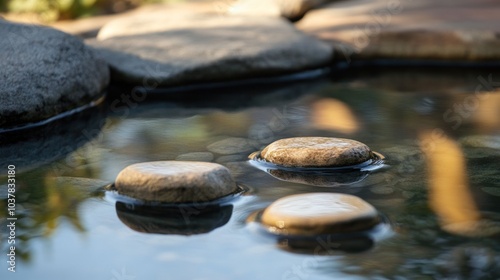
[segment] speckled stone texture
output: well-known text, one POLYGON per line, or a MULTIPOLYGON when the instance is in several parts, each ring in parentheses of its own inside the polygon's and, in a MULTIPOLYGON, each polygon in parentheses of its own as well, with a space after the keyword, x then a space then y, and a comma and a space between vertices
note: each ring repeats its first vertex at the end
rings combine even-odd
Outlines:
POLYGON ((0 127, 11 127, 41 121, 67 111, 87 104, 102 97, 104 88, 109 84, 109 68, 103 61, 97 59, 92 50, 86 47, 81 40, 72 36, 50 28, 32 25, 18 24, 0 20, 0 80, 0 127))
POLYGON ((186 161, 159 161, 157 162, 149 162, 134 164, 127 167, 119 173, 115 182, 115 186, 119 193, 135 198, 150 201, 177 203, 198 202, 204 202, 214 200, 228 195, 237 191, 237 187, 228 169, 221 165, 213 163, 186 161))
POLYGON ((266 208, 262 214, 261 220, 264 225, 268 226, 270 231, 282 235, 306 235, 329 234, 358 231, 370 229, 379 223, 378 213, 374 207, 360 198, 352 195, 331 193, 310 193, 293 195, 279 199, 266 208))
POLYGON ((354 140, 339 138, 317 137, 296 137, 292 138, 282 139, 274 142, 267 146, 261 153, 261 157, 267 161, 275 164, 290 167, 339 167, 359 164, 366 161, 371 158, 371 151, 369 147, 362 143, 354 140))

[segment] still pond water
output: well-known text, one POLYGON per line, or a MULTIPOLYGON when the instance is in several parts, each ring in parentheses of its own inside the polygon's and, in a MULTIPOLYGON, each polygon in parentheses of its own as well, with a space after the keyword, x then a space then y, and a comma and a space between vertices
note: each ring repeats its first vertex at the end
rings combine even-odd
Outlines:
POLYGON ((207 91, 201 101, 185 103, 181 100, 128 103, 113 96, 108 102, 112 110, 96 108, 29 134, 1 138, 0 216, 2 224, 0 279, 102 279, 109 280, 200 279, 500 279, 500 91, 494 89, 500 74, 489 70, 437 70, 379 69, 365 72, 266 88, 249 87, 219 94, 216 90, 207 91), (261 232, 246 219, 282 196, 310 192, 337 192, 357 195, 375 206, 391 227, 374 239, 356 239, 338 249, 335 242, 324 241, 322 250, 297 250, 261 232), (120 170, 130 164, 147 161, 176 159, 218 162, 229 168, 237 181, 247 189, 246 193, 211 206, 191 205, 187 216, 164 210, 141 208, 101 188, 113 182, 120 170), (247 156, 275 140, 295 136, 324 136, 349 138, 363 142, 386 157, 384 167, 363 176, 341 178, 338 183, 297 177, 279 179, 247 163, 247 156), (7 271, 7 168, 8 164, 16 165, 16 273, 7 271))

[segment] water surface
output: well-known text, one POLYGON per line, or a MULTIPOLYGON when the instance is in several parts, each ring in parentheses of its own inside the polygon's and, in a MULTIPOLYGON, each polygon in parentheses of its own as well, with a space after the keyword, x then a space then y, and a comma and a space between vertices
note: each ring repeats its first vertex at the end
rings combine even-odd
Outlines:
MULTIPOLYGON (((98 111, 83 122, 72 119, 68 126, 41 136, 39 140, 21 140, 2 144, 2 176, 0 180, 0 209, 6 209, 7 163, 16 165, 17 193, 17 254, 16 273, 8 273, 6 261, 7 243, 2 237, 0 264, 2 279, 191 279, 496 279, 500 277, 500 242, 498 233, 500 210, 500 93, 487 82, 500 80, 500 74, 487 70, 376 70, 370 71, 277 87, 265 93, 243 94, 227 92, 221 96, 214 90, 207 91, 202 102, 176 100, 134 103, 132 107, 121 103, 112 110, 98 111), (374 205, 391 223, 391 236, 367 243, 356 253, 333 250, 325 240, 326 253, 318 254, 287 250, 274 239, 255 230, 245 222, 247 217, 285 195, 309 192, 337 192, 357 195, 374 205), (247 193, 215 207, 193 206, 189 217, 194 219, 195 227, 170 229, 179 221, 167 221, 150 210, 131 209, 98 189, 110 183, 124 167, 139 161, 187 159, 218 162, 229 168, 237 181, 250 189, 247 193), (363 142, 386 157, 386 167, 336 187, 317 187, 296 180, 292 182, 276 178, 250 165, 247 156, 277 139, 296 136, 321 136, 351 138, 363 142), (33 146, 55 151, 49 155, 34 153, 33 146), (208 102, 212 96, 221 102, 208 102)), ((2 226, 6 223, 6 213, 2 211, 2 226)))

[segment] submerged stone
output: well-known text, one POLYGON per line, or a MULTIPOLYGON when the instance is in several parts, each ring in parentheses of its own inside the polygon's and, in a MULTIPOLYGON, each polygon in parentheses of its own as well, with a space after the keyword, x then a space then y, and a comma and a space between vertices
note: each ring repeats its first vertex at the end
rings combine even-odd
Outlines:
POLYGON ((247 17, 212 15, 170 16, 145 14, 140 17, 135 17, 115 23, 111 22, 104 26, 96 40, 86 41, 98 50, 100 56, 109 63, 114 81, 129 84, 142 85, 149 88, 164 87, 197 83, 209 83, 257 77, 278 76, 328 65, 332 59, 333 49, 326 44, 308 36, 295 29, 293 25, 285 20, 277 18, 256 17, 251 20, 247 17))
POLYGON ((249 140, 245 138, 235 137, 230 137, 225 139, 215 142, 207 146, 207 149, 212 152, 224 155, 230 155, 252 151, 254 149, 251 144, 249 140))
POLYGON ((274 164, 290 167, 338 167, 354 165, 362 163, 370 159, 372 155, 370 148, 364 144, 354 140, 338 138, 316 137, 297 137, 293 138, 282 139, 274 142, 269 145, 261 152, 260 156, 265 160, 274 164))
POLYGON ((115 186, 119 193, 125 195, 142 200, 173 203, 202 202, 211 201, 228 195, 236 192, 238 188, 231 175, 228 169, 221 165, 213 163, 201 162, 179 161, 158 161, 156 162, 147 162, 130 165, 120 172, 116 179, 115 186))
POLYGON ((214 159, 214 155, 212 153, 208 152, 190 152, 192 153, 187 153, 177 156, 176 160, 179 161, 198 161, 209 162, 213 160, 214 159))
POLYGON ((310 193, 304 194, 292 195, 279 199, 266 208, 263 212, 261 218, 262 223, 269 228, 271 232, 281 235, 307 235, 330 234, 362 231, 370 229, 379 223, 379 218, 376 209, 368 203, 358 197, 350 195, 333 193, 310 193))
POLYGON ((96 57, 92 50, 85 46, 82 41, 72 36, 50 28, 33 25, 18 24, 0 20, 0 50, 0 67, 1 71, 0 80, 0 127, 12 127, 42 121, 54 116, 96 101, 104 95, 103 90, 109 83, 109 70, 107 65, 96 57))

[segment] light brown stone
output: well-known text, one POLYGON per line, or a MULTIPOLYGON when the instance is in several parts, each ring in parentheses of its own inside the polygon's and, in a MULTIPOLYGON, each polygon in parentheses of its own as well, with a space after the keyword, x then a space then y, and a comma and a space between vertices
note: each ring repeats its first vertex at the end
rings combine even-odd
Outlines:
POLYGON ((214 200, 230 194, 236 192, 237 188, 228 169, 221 165, 213 163, 201 162, 171 161, 159 161, 157 162, 147 162, 130 165, 120 172, 116 179, 115 186, 119 193, 142 200, 153 201, 177 203, 192 202, 202 202, 214 200))
POLYGON ((329 234, 367 230, 371 228, 379 222, 378 214, 375 208, 360 198, 355 196, 335 193, 308 193, 288 196, 277 200, 265 209, 261 217, 262 223, 267 226, 271 232, 286 235, 306 235, 329 234))
POLYGON ((338 167, 359 164, 368 160, 371 156, 371 152, 369 147, 362 143, 354 140, 339 138, 317 137, 297 137, 278 140, 267 146, 261 153, 262 158, 272 163, 289 167, 338 167))
POLYGON ((486 61, 500 58, 500 25, 498 19, 500 7, 496 1, 490 0, 446 0, 438 1, 424 0, 418 1, 352 0, 336 2, 319 9, 310 12, 297 24, 298 28, 332 44, 338 52, 337 58, 344 61, 357 60, 395 58, 402 59, 486 61))

